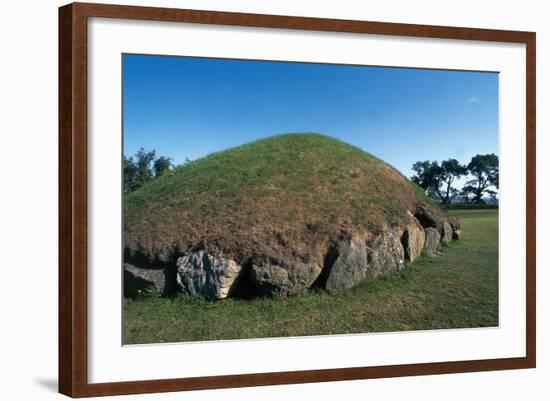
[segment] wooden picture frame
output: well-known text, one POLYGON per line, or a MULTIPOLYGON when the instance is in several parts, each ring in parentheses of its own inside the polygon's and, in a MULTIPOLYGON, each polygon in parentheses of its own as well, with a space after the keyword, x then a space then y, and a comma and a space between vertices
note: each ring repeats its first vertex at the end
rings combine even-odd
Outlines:
POLYGON ((536 364, 536 243, 535 98, 535 33, 497 30, 358 21, 174 9, 79 3, 74 3, 59 8, 59 392, 74 397, 80 397, 269 385, 452 373, 512 369, 534 368, 536 364), (88 383, 88 364, 87 335, 88 323, 87 238, 88 185, 87 154, 88 67, 87 58, 88 41, 87 26, 90 17, 122 19, 178 22, 352 33, 497 42, 521 43, 526 45, 526 150, 526 206, 526 357, 512 358, 329 369, 155 380, 100 383, 88 383))

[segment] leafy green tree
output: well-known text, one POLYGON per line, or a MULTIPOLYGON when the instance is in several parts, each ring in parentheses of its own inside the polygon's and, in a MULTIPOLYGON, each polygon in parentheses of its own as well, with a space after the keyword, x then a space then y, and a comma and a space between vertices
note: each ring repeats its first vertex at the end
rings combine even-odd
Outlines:
POLYGON ((491 154, 480 155, 478 154, 472 158, 467 167, 469 173, 473 178, 467 182, 463 189, 463 193, 468 194, 466 195, 473 194, 473 203, 484 203, 483 198, 484 195, 495 196, 497 192, 493 188, 499 189, 499 160, 497 155, 491 154))
POLYGON ((457 159, 449 159, 441 163, 440 180, 444 187, 443 194, 442 203, 449 204, 452 196, 458 193, 457 189, 452 186, 455 180, 467 174, 467 168, 459 163, 457 159))
POLYGON ((147 151, 142 148, 140 148, 133 157, 129 157, 124 156, 123 161, 124 191, 126 193, 134 191, 142 186, 146 183, 161 175, 166 171, 170 170, 174 167, 170 158, 163 156, 156 158, 156 150, 147 151))
POLYGON ((141 147, 137 152, 135 156, 135 165, 136 167, 134 180, 135 186, 134 190, 142 186, 147 182, 154 178, 154 174, 151 167, 151 164, 155 158, 156 153, 154 150, 150 151, 146 151, 141 147))
POLYGON ((419 161, 413 164, 412 169, 416 172, 415 176, 411 177, 411 181, 418 185, 421 188, 431 197, 439 199, 443 199, 443 195, 440 189, 441 185, 442 168, 437 161, 419 161))
POLYGON ((123 179, 124 191, 125 193, 130 192, 137 189, 138 185, 136 179, 137 167, 132 157, 128 158, 125 155, 123 158, 123 179))
POLYGON ((172 159, 167 157, 161 156, 155 160, 153 164, 153 166, 154 176, 157 177, 161 176, 164 172, 171 170, 173 168, 172 159))
POLYGON ((420 161, 415 163, 412 168, 417 174, 410 179, 424 190, 428 195, 439 200, 443 203, 450 203, 452 196, 459 192, 452 186, 457 178, 466 175, 467 171, 466 167, 462 165, 455 159, 448 159, 440 164, 436 161, 420 161))

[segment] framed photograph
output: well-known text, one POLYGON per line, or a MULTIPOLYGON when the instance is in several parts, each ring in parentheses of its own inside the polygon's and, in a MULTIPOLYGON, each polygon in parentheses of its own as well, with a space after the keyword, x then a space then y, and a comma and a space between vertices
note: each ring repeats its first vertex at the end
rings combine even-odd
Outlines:
POLYGON ((59 9, 59 392, 73 397, 96 396, 528 368, 536 365, 535 310, 535 33, 510 31, 174 9, 73 3, 59 9))

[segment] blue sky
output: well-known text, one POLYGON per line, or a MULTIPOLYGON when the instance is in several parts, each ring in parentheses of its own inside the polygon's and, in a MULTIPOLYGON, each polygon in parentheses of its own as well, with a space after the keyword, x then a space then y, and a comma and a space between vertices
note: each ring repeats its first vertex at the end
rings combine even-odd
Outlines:
POLYGON ((394 166, 407 176, 412 175, 411 166, 415 161, 455 158, 466 164, 474 154, 498 153, 498 73, 491 73, 317 64, 133 55, 124 55, 123 73, 124 117, 124 154, 131 157, 140 147, 156 150, 158 154, 170 157, 177 163, 258 139, 287 132, 316 132, 328 135, 360 147, 394 166))

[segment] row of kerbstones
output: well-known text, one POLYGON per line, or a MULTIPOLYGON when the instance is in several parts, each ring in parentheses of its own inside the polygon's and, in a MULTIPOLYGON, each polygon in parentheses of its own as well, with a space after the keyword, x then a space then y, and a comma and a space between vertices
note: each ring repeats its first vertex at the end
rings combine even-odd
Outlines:
MULTIPOLYGON (((282 266, 271 260, 267 259, 253 262, 249 274, 256 291, 261 295, 291 295, 299 293, 312 286, 323 272, 324 276, 324 288, 331 290, 350 288, 369 277, 377 277, 403 269, 406 260, 413 261, 424 252, 430 256, 436 254, 440 242, 448 242, 453 238, 458 239, 460 232, 444 219, 437 222, 438 227, 423 227, 417 219, 410 213, 411 223, 400 232, 392 229, 384 230, 372 239, 354 238, 341 242, 332 256, 332 262, 322 273, 322 266, 315 263, 297 263, 290 267, 282 266)), ((232 260, 214 256, 205 250, 178 258, 178 268, 177 281, 182 293, 220 299, 229 295, 241 272, 241 266, 232 260)))
MULTIPOLYGON (((249 278, 258 294, 268 296, 281 296, 297 294, 312 286, 322 276, 322 286, 329 290, 350 288, 369 277, 375 277, 402 270, 406 260, 413 261, 424 252, 429 256, 436 254, 440 243, 460 238, 460 231, 445 220, 437 221, 436 227, 423 227, 414 216, 410 214, 412 223, 399 231, 391 229, 383 231, 371 239, 361 238, 354 238, 341 242, 329 257, 330 262, 323 273, 321 265, 313 263, 297 263, 290 267, 280 265, 268 259, 254 261, 250 267, 249 278)), ((208 298, 221 299, 231 296, 243 274, 242 266, 233 260, 214 255, 204 249, 181 257, 177 260, 176 285, 179 292, 189 296, 200 296, 208 298)), ((150 286, 144 286, 149 293, 165 293, 167 288, 167 271, 140 269, 130 265, 125 265, 125 288, 132 286, 127 281, 138 281, 149 282, 150 286)), ((136 293, 125 289, 127 295, 137 295, 136 293)))

